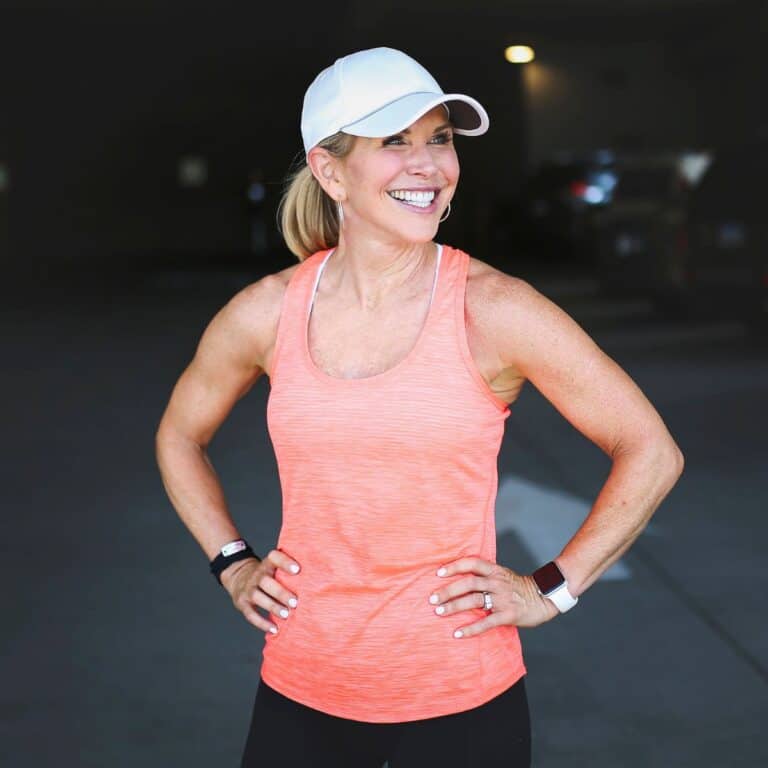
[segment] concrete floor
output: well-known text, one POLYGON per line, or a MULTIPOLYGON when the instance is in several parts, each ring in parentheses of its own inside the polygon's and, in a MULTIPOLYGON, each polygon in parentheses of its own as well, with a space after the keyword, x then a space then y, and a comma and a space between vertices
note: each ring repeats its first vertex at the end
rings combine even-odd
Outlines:
MULTIPOLYGON (((262 636, 242 619, 208 573, 205 558, 174 513, 162 489, 153 454, 154 432, 170 391, 215 309, 254 276, 240 272, 214 273, 156 275, 119 290, 6 303, 2 316, 3 394, 4 621, 0 641, 0 765, 14 768, 238 765, 258 676, 262 636)), ((597 583, 569 615, 523 634, 534 728, 534 765, 538 768, 768 766, 768 746, 763 738, 768 710, 768 624, 765 620, 768 452, 765 396, 768 391, 768 349, 733 325, 670 326, 629 304, 609 306, 583 284, 574 293, 561 280, 531 280, 567 308, 635 379, 663 416, 687 458, 686 473, 624 562, 626 577, 597 583)), ((528 384, 508 421, 499 467, 502 480, 525 482, 590 504, 608 473, 609 461, 528 384)), ((263 379, 237 407, 212 444, 211 455, 242 533, 261 551, 272 547, 279 527, 280 491, 263 413, 269 384, 263 379)), ((524 529, 499 530, 499 561, 523 571, 537 564, 524 529)), ((552 540, 553 555, 563 542, 552 540)))

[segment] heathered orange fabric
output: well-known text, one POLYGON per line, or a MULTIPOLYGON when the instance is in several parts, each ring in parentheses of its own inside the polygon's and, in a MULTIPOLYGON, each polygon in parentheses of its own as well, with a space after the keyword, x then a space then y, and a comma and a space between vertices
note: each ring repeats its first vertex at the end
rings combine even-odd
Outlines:
POLYGON ((309 306, 318 269, 331 251, 316 252, 298 266, 285 292, 278 330, 267 411, 268 426, 277 459, 283 498, 283 521, 277 546, 302 564, 299 575, 279 573, 279 580, 297 593, 298 606, 286 622, 272 617, 281 630, 266 637, 261 674, 267 684, 291 699, 333 715, 367 722, 396 722, 434 717, 477 707, 507 689, 526 673, 516 627, 498 627, 472 638, 455 639, 452 631, 485 615, 479 608, 441 618, 428 601, 429 595, 450 580, 436 576, 439 566, 468 554, 496 560, 494 507, 497 488, 497 456, 509 408, 488 387, 471 359, 464 326, 464 294, 469 258, 463 251, 444 246, 432 303, 417 343, 405 359, 383 373, 362 379, 341 379, 327 375, 311 360, 307 340, 309 306))

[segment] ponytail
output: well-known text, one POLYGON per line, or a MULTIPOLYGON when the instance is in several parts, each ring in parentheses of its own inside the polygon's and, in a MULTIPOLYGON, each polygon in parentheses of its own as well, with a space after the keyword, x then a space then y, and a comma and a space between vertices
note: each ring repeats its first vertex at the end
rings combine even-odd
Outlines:
MULTIPOLYGON (((338 246, 339 234, 339 225, 337 205, 326 193, 312 173, 308 165, 302 163, 299 168, 291 173, 287 178, 284 192, 278 208, 279 228, 288 248, 301 261, 318 251, 338 246)), ((349 154, 354 144, 355 136, 340 132, 318 143, 335 157, 342 158, 349 154)))

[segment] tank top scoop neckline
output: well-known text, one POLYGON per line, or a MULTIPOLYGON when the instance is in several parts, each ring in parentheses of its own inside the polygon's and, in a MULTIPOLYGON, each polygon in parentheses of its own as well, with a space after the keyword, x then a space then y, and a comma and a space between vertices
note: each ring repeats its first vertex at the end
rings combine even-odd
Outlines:
POLYGON ((317 291, 323 272, 328 261, 336 249, 332 248, 326 253, 317 269, 305 315, 303 319, 302 349, 307 365, 315 376, 327 382, 338 383, 342 386, 364 386, 368 383, 374 383, 396 374, 409 363, 410 359, 417 356, 424 339, 428 336, 430 330, 436 293, 440 282, 440 267, 442 259, 443 248, 442 244, 437 244, 437 251, 433 282, 427 313, 414 343, 405 356, 384 371, 364 377, 342 377, 332 376, 317 366, 311 355, 309 341, 309 329, 312 311, 317 291))
POLYGON ((299 703, 334 716, 367 722, 402 722, 446 715, 480 706, 515 684, 526 672, 517 628, 498 626, 471 638, 454 639, 453 630, 484 618, 486 612, 474 607, 447 617, 436 615, 428 597, 447 583, 436 574, 439 567, 464 557, 496 558, 495 506, 498 487, 498 455, 509 408, 490 388, 472 359, 466 337, 464 302, 470 255, 446 245, 439 247, 430 304, 417 340, 403 359, 381 373, 359 378, 336 378, 319 369, 309 357, 308 322, 322 267, 331 253, 320 250, 301 263, 287 286, 279 319, 267 403, 267 424, 278 468, 282 507, 281 525, 276 547, 301 563, 300 574, 279 572, 275 577, 298 596, 298 605, 287 619, 271 616, 279 632, 265 635, 261 676, 270 687, 299 703))
MULTIPOLYGON (((298 344, 291 353, 300 357, 304 369, 319 381, 329 386, 350 389, 383 386, 399 375, 405 375, 406 370, 423 363, 422 357, 436 333, 444 332, 446 315, 452 315, 455 322, 449 324, 452 328, 459 353, 469 374, 485 397, 501 412, 510 413, 510 406, 495 393, 479 371, 469 348, 464 321, 464 297, 469 264, 469 255, 457 249, 436 242, 437 252, 432 291, 425 319, 414 343, 405 356, 384 371, 368 376, 350 378, 333 376, 318 367, 311 355, 309 343, 309 323, 322 273, 335 248, 317 252, 308 257, 299 265, 311 271, 303 276, 304 287, 295 286, 303 295, 302 308, 299 316, 294 318, 293 338, 298 344)), ((275 375, 282 341, 280 332, 275 347, 271 379, 275 375)), ((298 269, 293 278, 299 284, 298 269)))

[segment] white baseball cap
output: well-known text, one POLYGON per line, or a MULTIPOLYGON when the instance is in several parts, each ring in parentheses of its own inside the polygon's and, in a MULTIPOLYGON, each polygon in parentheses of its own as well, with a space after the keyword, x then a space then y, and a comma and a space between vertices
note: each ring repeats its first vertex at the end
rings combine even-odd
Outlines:
POLYGON ((306 153, 322 140, 340 131, 362 137, 384 137, 400 132, 439 104, 445 104, 456 133, 473 136, 485 133, 489 125, 489 118, 484 108, 474 99, 463 94, 445 93, 426 69, 403 52, 387 47, 378 47, 357 52, 338 59, 316 77, 305 93, 301 121, 302 137, 306 153))

